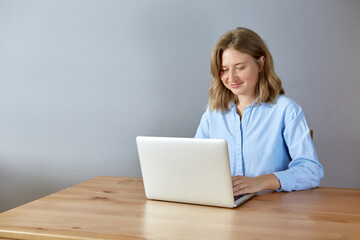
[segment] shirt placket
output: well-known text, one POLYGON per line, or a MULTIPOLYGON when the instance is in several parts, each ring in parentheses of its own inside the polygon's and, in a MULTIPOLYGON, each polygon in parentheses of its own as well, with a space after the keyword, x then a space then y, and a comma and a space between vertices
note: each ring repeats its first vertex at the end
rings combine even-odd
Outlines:
POLYGON ((241 133, 241 154, 242 160, 241 158, 242 169, 242 173, 245 177, 246 175, 246 160, 244 157, 244 151, 246 151, 243 146, 244 146, 244 140, 246 137, 246 130, 248 127, 249 122, 251 113, 254 107, 250 106, 245 109, 240 125, 241 133))
POLYGON ((235 111, 235 133, 236 131, 235 138, 236 139, 235 146, 236 151, 235 156, 235 162, 233 171, 233 176, 239 175, 243 175, 243 167, 242 144, 242 129, 240 118, 240 117, 235 111))

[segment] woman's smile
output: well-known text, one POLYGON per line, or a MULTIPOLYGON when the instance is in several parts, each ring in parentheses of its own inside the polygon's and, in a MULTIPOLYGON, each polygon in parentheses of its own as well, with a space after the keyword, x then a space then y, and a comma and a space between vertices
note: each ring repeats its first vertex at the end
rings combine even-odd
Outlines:
POLYGON ((234 88, 235 89, 240 87, 243 83, 244 82, 239 82, 241 83, 230 83, 231 88, 234 88))

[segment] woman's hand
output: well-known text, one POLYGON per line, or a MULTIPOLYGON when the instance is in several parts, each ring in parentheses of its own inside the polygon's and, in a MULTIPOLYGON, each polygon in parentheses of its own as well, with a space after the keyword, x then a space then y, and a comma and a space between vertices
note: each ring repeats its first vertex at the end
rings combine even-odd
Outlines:
POLYGON ((232 181, 233 185, 234 193, 235 196, 244 194, 249 193, 254 193, 259 192, 265 190, 276 190, 280 188, 280 183, 278 179, 272 174, 265 174, 267 175, 263 175, 256 177, 252 177, 240 176, 240 175, 232 177, 232 181))

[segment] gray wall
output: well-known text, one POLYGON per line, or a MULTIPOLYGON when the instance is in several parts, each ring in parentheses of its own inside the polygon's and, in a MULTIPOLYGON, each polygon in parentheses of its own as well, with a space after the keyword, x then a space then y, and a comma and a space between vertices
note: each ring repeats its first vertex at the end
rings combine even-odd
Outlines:
POLYGON ((249 27, 259 33, 266 41, 273 54, 277 71, 282 79, 287 95, 293 98, 303 107, 310 127, 315 130, 314 140, 320 160, 326 170, 321 186, 360 188, 360 108, 360 71, 360 1, 320 1, 253 1, 192 1, 143 0, 121 1, 46 1, 20 1, 0 0, 0 212, 91 178, 102 175, 141 177, 135 143, 136 135, 151 135, 193 137, 207 101, 207 92, 210 81, 209 70, 209 56, 212 46, 222 33, 237 26, 249 27))

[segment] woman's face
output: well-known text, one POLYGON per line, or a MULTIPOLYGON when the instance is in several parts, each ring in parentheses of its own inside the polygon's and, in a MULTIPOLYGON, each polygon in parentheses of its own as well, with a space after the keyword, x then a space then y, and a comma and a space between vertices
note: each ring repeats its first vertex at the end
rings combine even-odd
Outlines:
POLYGON ((261 72, 264 62, 265 58, 262 56, 257 60, 249 54, 241 52, 232 48, 227 48, 223 53, 221 57, 222 61, 221 70, 221 79, 225 87, 232 91, 235 95, 239 96, 240 95, 250 97, 256 97, 256 87, 259 77, 259 72, 261 72))

